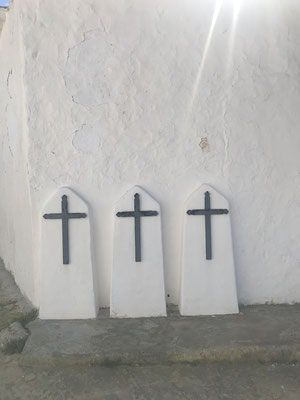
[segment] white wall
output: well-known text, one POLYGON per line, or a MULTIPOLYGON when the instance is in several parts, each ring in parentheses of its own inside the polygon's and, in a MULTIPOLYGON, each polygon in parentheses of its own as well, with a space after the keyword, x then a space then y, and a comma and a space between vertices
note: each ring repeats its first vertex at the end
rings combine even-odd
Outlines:
MULTIPOLYGON (((18 28, 22 30, 22 59, 24 63, 25 117, 18 132, 25 132, 28 124, 28 171, 14 169, 10 174, 23 173, 28 179, 32 207, 34 264, 30 265, 30 257, 27 253, 26 271, 27 277, 19 275, 18 282, 30 297, 33 287, 27 282, 38 264, 41 209, 44 202, 60 185, 67 185, 79 192, 93 208, 95 257, 98 272, 99 306, 109 305, 110 272, 112 259, 113 204, 133 184, 141 185, 160 202, 162 209, 166 288, 169 302, 178 304, 183 211, 183 203, 187 196, 203 182, 210 183, 230 200, 239 297, 240 303, 291 302, 300 301, 300 162, 299 157, 300 135, 300 4, 298 0, 226 0, 222 1, 204 0, 62 0, 55 2, 44 0, 21 0, 18 28)), ((9 213, 7 195, 3 199, 1 194, 1 222, 9 213)), ((11 162, 7 143, 1 162, 10 170, 11 162)), ((1 61, 10 40, 2 35, 1 61)), ((11 235, 21 235, 16 215, 11 235)), ((22 247, 10 249, 10 264, 14 260, 12 254, 22 254, 22 247)), ((8 243, 4 237, 0 252, 8 254, 8 243)), ((1 193, 7 181, 1 168, 1 193)), ((2 120, 1 136, 6 137, 2 120)), ((16 190, 12 195, 17 199, 20 193, 16 190)), ((28 236, 29 221, 26 221, 26 232, 28 236)))
POLYGON ((6 12, 7 10, 5 9, 1 9, 0 7, 0 35, 6 18, 6 12))
POLYGON ((18 2, 6 13, 6 18, 0 38, 0 256, 4 259, 7 269, 13 272, 16 280, 19 284, 22 292, 27 295, 34 304, 38 303, 34 284, 35 268, 33 261, 31 210, 27 170, 27 129, 25 109, 25 101, 23 89, 23 55, 20 17, 18 11, 18 2))

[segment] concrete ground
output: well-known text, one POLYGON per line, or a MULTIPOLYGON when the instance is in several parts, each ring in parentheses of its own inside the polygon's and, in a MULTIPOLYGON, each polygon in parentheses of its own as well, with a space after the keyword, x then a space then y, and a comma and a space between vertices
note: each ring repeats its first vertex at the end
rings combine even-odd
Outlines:
POLYGON ((97 320, 67 321, 47 321, 35 320, 27 325, 31 333, 23 352, 24 358, 45 363, 85 364, 112 365, 137 364, 141 365, 158 364, 167 364, 171 362, 228 361, 251 360, 265 362, 291 362, 300 361, 300 305, 262 305, 242 307, 240 314, 235 315, 195 317, 183 317, 174 311, 166 318, 114 319, 101 315, 97 320))
MULTIPOLYGON (((27 325, 31 331, 31 336, 22 354, 10 355, 0 354, 0 400, 102 400, 183 400, 187 399, 202 400, 300 400, 300 352, 300 306, 259 306, 242 308, 242 314, 232 316, 182 318, 172 309, 167 319, 110 320, 103 312, 97 321, 33 321, 27 325)), ((33 308, 20 294, 11 276, 3 268, 3 263, 0 267, 0 322, 2 328, 33 308)))
POLYGON ((222 362, 207 362, 194 365, 182 364, 147 366, 120 366, 114 367, 90 366, 47 366, 35 365, 23 366, 19 357, 0 358, 0 400, 7 400, 128 400, 253 400, 300 400, 300 365, 294 364, 262 364, 255 362, 226 363, 222 362))

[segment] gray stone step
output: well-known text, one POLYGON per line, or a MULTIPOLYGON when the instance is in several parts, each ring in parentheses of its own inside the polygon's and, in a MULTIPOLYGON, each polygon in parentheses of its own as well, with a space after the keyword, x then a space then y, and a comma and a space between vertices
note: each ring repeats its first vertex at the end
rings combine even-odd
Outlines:
POLYGON ((27 342, 23 351, 24 361, 39 361, 44 363, 98 364, 102 365, 121 364, 161 364, 177 362, 188 362, 254 360, 265 362, 292 362, 300 360, 300 305, 266 305, 241 307, 241 314, 224 316, 206 317, 182 317, 173 313, 166 318, 120 319, 111 319, 104 316, 96 320, 74 321, 46 321, 36 320, 28 325, 31 335, 27 342))

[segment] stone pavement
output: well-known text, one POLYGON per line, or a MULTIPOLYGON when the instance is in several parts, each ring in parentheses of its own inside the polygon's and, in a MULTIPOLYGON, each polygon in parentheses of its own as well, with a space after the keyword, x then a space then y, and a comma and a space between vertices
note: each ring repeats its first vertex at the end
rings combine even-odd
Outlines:
POLYGON ((253 362, 226 363, 222 362, 210 363, 202 363, 195 365, 180 364, 147 366, 119 366, 115 367, 91 366, 50 366, 33 364, 24 366, 20 363, 19 356, 0 360, 0 400, 7 400, 300 400, 300 365, 290 364, 264 364, 253 362))
POLYGON ((242 307, 240 315, 233 315, 209 317, 182 317, 173 311, 167 318, 111 319, 102 314, 97 320, 81 321, 47 321, 35 320, 28 325, 31 335, 25 346, 23 353, 24 359, 47 363, 117 365, 139 365, 166 364, 178 362, 229 361, 251 360, 265 362, 294 362, 300 360, 300 305, 262 305, 242 307))

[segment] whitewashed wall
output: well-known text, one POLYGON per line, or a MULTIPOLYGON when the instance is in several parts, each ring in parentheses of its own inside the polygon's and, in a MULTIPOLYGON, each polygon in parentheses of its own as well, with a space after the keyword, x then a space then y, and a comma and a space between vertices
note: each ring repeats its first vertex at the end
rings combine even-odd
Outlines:
POLYGON ((16 0, 10 12, 15 17, 8 18, 1 39, 1 70, 0 131, 2 146, 0 181, 1 193, 1 255, 13 270, 22 289, 38 304, 34 289, 37 285, 41 208, 46 199, 61 185, 70 186, 88 201, 93 211, 94 252, 98 274, 98 304, 108 307, 112 256, 113 204, 133 184, 141 185, 160 202, 162 209, 166 289, 169 302, 178 304, 183 211, 185 198, 202 183, 209 183, 230 200, 239 298, 240 303, 291 302, 300 301, 300 31, 300 2, 296 0, 220 0, 61 0, 56 2, 45 0, 16 0), (12 66, 15 89, 12 101, 15 108, 13 123, 5 114, 5 107, 10 101, 6 80, 12 66), (22 33, 19 58, 11 53, 18 45, 18 30, 22 33), (7 137, 7 126, 15 124, 12 130, 7 137), (23 78, 25 97, 19 80, 23 78))
POLYGON ((34 280, 36 266, 33 261, 34 251, 37 247, 32 245, 32 227, 31 218, 32 210, 30 197, 27 154, 28 144, 28 135, 25 108, 25 99, 22 80, 24 73, 24 56, 22 45, 20 14, 16 3, 16 9, 11 12, 1 11, 0 20, 0 32, 2 28, 0 39, 0 255, 4 260, 7 268, 13 272, 22 292, 28 296, 36 305, 38 301, 36 294, 34 280), (3 25, 4 20, 6 15, 6 21, 3 25))
POLYGON ((6 9, 3 8, 2 10, 0 7, 0 35, 6 18, 6 9))

